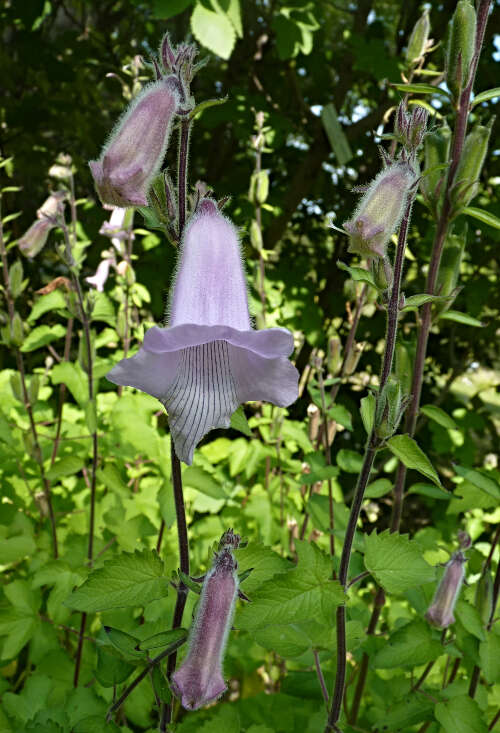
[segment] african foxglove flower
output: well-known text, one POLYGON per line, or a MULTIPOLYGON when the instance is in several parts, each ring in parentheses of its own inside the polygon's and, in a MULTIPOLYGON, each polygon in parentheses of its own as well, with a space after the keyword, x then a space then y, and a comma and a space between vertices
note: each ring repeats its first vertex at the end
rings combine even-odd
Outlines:
POLYGON ((88 283, 96 287, 98 292, 103 292, 105 284, 108 278, 111 264, 113 264, 113 258, 106 258, 101 260, 94 275, 85 278, 88 283))
POLYGON ((115 127, 98 160, 89 163, 98 193, 103 203, 120 207, 139 206, 147 206, 147 194, 153 179, 160 169, 167 146, 172 119, 176 111, 179 101, 177 80, 173 75, 148 84, 130 104, 124 115, 115 127))
POLYGON ((110 238, 113 245, 119 253, 123 253, 123 248, 122 241, 129 238, 134 239, 134 235, 130 228, 131 227, 126 227, 125 222, 127 214, 127 209, 122 207, 113 207, 109 221, 104 221, 99 231, 100 234, 110 238))
POLYGON ((195 446, 208 431, 216 427, 229 427, 231 416, 240 403, 250 400, 265 400, 280 406, 290 405, 298 396, 298 372, 287 358, 293 349, 293 335, 283 327, 255 331, 251 326, 245 281, 237 232, 233 224, 222 215, 212 200, 204 198, 185 228, 177 272, 171 296, 169 328, 153 327, 146 333, 142 347, 137 354, 118 363, 107 376, 113 383, 137 388, 158 398, 166 407, 176 452, 180 459, 191 464, 195 446))
POLYGON ((171 677, 171 688, 185 709, 195 710, 221 696, 228 689, 223 676, 222 664, 227 637, 231 625, 238 588, 237 564, 233 556, 231 546, 226 544, 216 555, 212 568, 205 577, 196 616, 191 631, 187 656, 178 670, 171 677))
POLYGON ((425 615, 426 619, 433 625, 439 628, 446 628, 455 622, 453 612, 461 587, 465 575, 464 566, 466 559, 462 551, 456 551, 452 556, 446 567, 445 572, 437 588, 431 605, 425 615))
POLYGON ((350 241, 348 251, 366 257, 384 257, 388 242, 398 227, 401 221, 408 193, 416 178, 415 173, 409 164, 404 162, 397 162, 383 169, 371 183, 361 199, 357 209, 352 219, 344 223, 344 229, 348 232, 350 241))
POLYGON ((17 242, 19 248, 26 257, 32 258, 36 256, 46 244, 49 233, 56 225, 54 221, 48 218, 40 218, 35 221, 25 233, 17 242))

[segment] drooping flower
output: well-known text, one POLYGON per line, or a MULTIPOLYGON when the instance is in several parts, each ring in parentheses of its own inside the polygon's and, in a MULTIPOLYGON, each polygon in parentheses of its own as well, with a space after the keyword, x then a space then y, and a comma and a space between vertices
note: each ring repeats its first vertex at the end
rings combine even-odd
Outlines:
POLYGON ((245 281, 237 232, 233 224, 220 213, 214 201, 205 198, 189 221, 184 232, 179 263, 171 297, 169 328, 153 327, 146 333, 142 347, 137 354, 118 363, 107 376, 110 381, 120 385, 135 387, 158 398, 166 407, 176 452, 181 460, 191 464, 195 445, 208 431, 216 427, 229 427, 231 415, 241 403, 251 400, 265 400, 280 406, 289 406, 298 396, 298 372, 287 358, 293 349, 293 335, 283 327, 255 331, 251 326, 245 281))
POLYGON ((456 551, 452 556, 446 567, 445 572, 437 588, 431 605, 425 615, 426 619, 433 625, 439 628, 446 628, 455 622, 455 618, 453 612, 461 587, 465 575, 464 566, 466 559, 462 551, 456 551))
POLYGON ((212 567, 205 577, 196 616, 190 634, 188 653, 179 669, 171 676, 171 688, 185 709, 195 710, 221 696, 228 689, 223 675, 222 664, 227 638, 231 625, 238 588, 237 563, 232 554, 232 545, 221 542, 221 546, 216 556, 212 567))
POLYGON ((382 170, 377 177, 373 180, 364 194, 352 219, 344 223, 344 229, 348 232, 350 241, 348 251, 367 257, 384 257, 388 242, 398 227, 401 221, 408 193, 416 178, 415 173, 408 163, 400 161, 393 164, 382 170))
POLYGON ((32 258, 36 256, 46 244, 49 233, 56 226, 55 221, 48 218, 42 218, 36 220, 19 240, 17 243, 20 250, 26 257, 32 258))
POLYGON ((131 103, 123 116, 115 127, 103 149, 99 159, 89 163, 98 193, 103 203, 120 207, 139 206, 147 206, 147 195, 151 182, 161 167, 169 138, 171 123, 179 102, 178 83, 174 76, 168 76, 147 85, 131 103))
POLYGON ((106 258, 101 260, 94 275, 84 278, 88 283, 96 287, 98 292, 103 292, 105 284, 108 278, 111 264, 113 264, 113 258, 106 258))

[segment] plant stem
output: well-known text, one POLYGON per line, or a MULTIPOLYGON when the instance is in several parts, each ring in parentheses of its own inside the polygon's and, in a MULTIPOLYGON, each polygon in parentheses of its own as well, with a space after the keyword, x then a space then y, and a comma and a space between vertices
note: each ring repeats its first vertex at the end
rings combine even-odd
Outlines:
MULTIPOLYGON (((61 382, 59 390, 59 396, 58 400, 56 433, 51 458, 51 467, 53 466, 58 450, 62 425, 62 418, 66 392, 66 385, 61 382)), ((73 331, 73 319, 71 316, 68 320, 65 339, 64 354, 63 361, 69 361, 71 343, 73 331)))
MULTIPOLYGON (((398 237, 391 294, 387 308, 387 327, 385 344, 377 403, 390 375, 395 351, 403 262, 411 211, 416 191, 412 191, 408 197, 398 237)), ((363 463, 356 487, 343 545, 339 570, 339 581, 345 590, 347 589, 348 573, 353 541, 366 487, 368 483, 375 456, 382 442, 376 433, 376 425, 374 424, 366 445, 363 463)), ((345 685, 346 665, 346 614, 345 605, 337 607, 337 671, 331 709, 324 733, 337 729, 336 724, 340 716, 345 685)))
POLYGON ((326 706, 328 707, 329 701, 328 693, 320 664, 319 655, 318 651, 314 648, 313 653, 315 664, 316 671, 318 679, 326 706))
POLYGON ((181 126, 179 142, 178 171, 178 213, 179 239, 181 240, 186 221, 187 184, 188 166, 188 159, 189 143, 192 124, 192 120, 187 118, 181 120, 180 126, 181 126))
POLYGON ((488 731, 490 731, 494 729, 496 725, 496 724, 500 719, 500 710, 499 710, 494 717, 488 727, 488 731))
MULTIPOLYGON (((17 367, 20 375, 24 406, 28 415, 33 442, 33 447, 36 461, 39 467, 43 488, 43 494, 51 528, 52 550, 54 558, 58 559, 58 544, 55 519, 50 488, 50 483, 46 476, 41 448, 37 429, 26 383, 26 376, 22 352, 16 347, 15 352, 17 367)), ((8 310, 9 322, 12 328, 15 316, 15 306, 11 288, 8 265, 7 254, 4 241, 1 205, 1 193, 0 195, 0 248, 5 296, 8 310)))
MULTIPOLYGON (((326 406, 325 389, 323 377, 323 368, 322 361, 318 360, 319 362, 317 366, 318 381, 321 399, 322 423, 322 431, 326 464, 331 467, 331 452, 329 443, 328 426, 328 418, 326 406)), ((334 511, 333 496, 332 479, 328 478, 328 485, 329 515, 329 540, 330 554, 333 559, 335 552, 334 525, 334 511)))

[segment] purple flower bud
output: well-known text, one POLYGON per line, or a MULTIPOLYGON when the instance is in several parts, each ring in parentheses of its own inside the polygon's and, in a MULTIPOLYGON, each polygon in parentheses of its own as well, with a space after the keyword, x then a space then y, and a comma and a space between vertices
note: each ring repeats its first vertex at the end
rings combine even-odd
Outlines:
POLYGON ((226 547, 217 554, 212 567, 205 577, 196 616, 191 630, 188 653, 179 669, 171 677, 171 688, 175 695, 180 698, 182 706, 189 710, 195 710, 221 696, 228 689, 223 676, 222 664, 228 633, 231 627, 235 600, 238 588, 237 565, 230 548, 226 547))
POLYGON ((247 292, 237 232, 233 224, 221 214, 214 201, 204 198, 185 228, 177 272, 171 295, 169 328, 152 327, 146 334, 142 348, 135 356, 120 361, 107 376, 109 380, 117 384, 135 387, 158 398, 166 407, 176 452, 181 460, 191 464, 195 445, 214 427, 229 427, 231 415, 241 403, 250 400, 263 400, 286 407, 298 397, 298 372, 286 357, 293 351, 293 335, 283 327, 256 331, 252 328, 248 309, 247 292))
POLYGON ((462 552, 460 551, 454 553, 446 566, 445 572, 437 588, 431 605, 425 615, 429 623, 440 628, 446 628, 455 622, 453 612, 461 587, 465 575, 464 566, 466 559, 462 552))
POLYGON ((19 248, 24 255, 30 258, 35 257, 45 245, 47 241, 48 235, 55 226, 55 221, 45 217, 36 220, 20 239, 17 242, 19 248))
POLYGON ((138 206, 146 206, 148 190, 153 179, 160 169, 167 146, 172 119, 178 106, 178 81, 171 76, 147 85, 131 103, 123 116, 115 127, 98 160, 89 163, 98 193, 103 203, 121 207, 138 206))
POLYGON ((352 219, 344 223, 344 229, 350 234, 350 242, 348 251, 366 257, 384 257, 389 240, 400 224, 408 193, 416 178, 414 170, 405 162, 397 162, 382 170, 369 186, 362 198, 352 219))

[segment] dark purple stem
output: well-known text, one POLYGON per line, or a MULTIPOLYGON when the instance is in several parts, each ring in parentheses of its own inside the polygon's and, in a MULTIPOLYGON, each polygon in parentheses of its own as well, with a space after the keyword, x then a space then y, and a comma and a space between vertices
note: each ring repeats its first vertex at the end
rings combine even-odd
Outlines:
MULTIPOLYGON (((379 388, 379 397, 387 382, 392 366, 395 350, 404 254, 412 206, 417 191, 413 191, 408 197, 404 214, 399 233, 394 268, 393 284, 388 306, 386 339, 379 388)), ((358 480, 347 526, 341 557, 339 571, 339 580, 345 591, 347 588, 348 572, 354 537, 366 487, 368 483, 375 456, 380 446, 380 441, 376 433, 376 427, 374 424, 366 446, 362 467, 358 480)), ((346 616, 345 605, 337 607, 337 671, 331 709, 325 731, 337 730, 336 724, 340 716, 345 685, 346 665, 346 616)))

